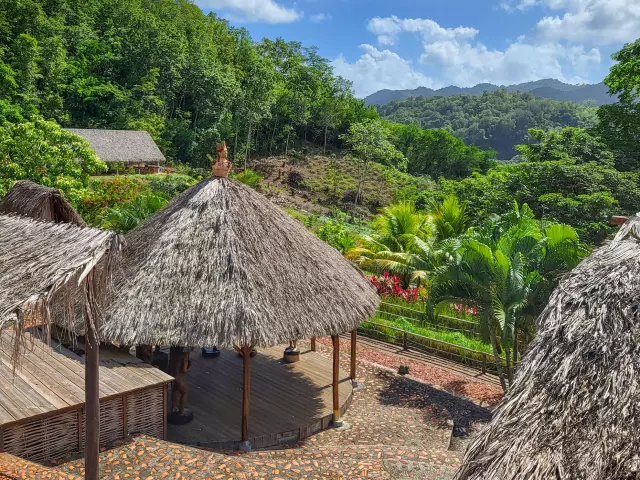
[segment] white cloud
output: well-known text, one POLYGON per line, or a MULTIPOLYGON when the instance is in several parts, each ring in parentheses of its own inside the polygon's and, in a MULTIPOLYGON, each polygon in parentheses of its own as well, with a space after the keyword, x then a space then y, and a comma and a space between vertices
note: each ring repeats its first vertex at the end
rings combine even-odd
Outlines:
POLYGON ((556 15, 549 15, 542 18, 535 27, 534 36, 540 40, 549 42, 566 41, 576 43, 585 43, 591 45, 608 45, 633 41, 637 38, 640 31, 640 0, 506 0, 502 5, 508 10, 524 10, 536 5, 560 12, 556 15))
POLYGON ((377 35, 378 41, 381 45, 394 45, 399 34, 403 32, 415 33, 420 34, 425 42, 432 41, 452 39, 471 39, 477 35, 478 30, 468 27, 446 28, 442 27, 435 21, 428 19, 401 19, 396 16, 389 17, 376 17, 371 19, 368 24, 368 30, 377 35))
POLYGON ((322 23, 322 22, 331 20, 332 18, 331 14, 323 13, 316 13, 318 14, 313 14, 309 16, 310 20, 315 23, 322 23))
POLYGON ((505 85, 530 81, 546 78, 554 78, 573 83, 585 82, 581 75, 588 73, 589 67, 600 63, 600 53, 597 49, 585 50, 582 46, 568 47, 553 43, 537 44, 530 44, 521 39, 510 45, 504 50, 492 50, 480 43, 473 44, 455 41, 440 41, 424 45, 424 52, 420 59, 422 63, 442 69, 444 75, 452 83, 459 86, 470 86, 484 82, 505 85))
POLYGON ((241 22, 288 23, 293 22, 302 18, 304 14, 294 9, 285 7, 273 0, 196 0, 195 2, 199 7, 221 12, 228 18, 234 21, 241 22))
POLYGON ((412 89, 420 86, 435 87, 432 79, 417 71, 412 67, 411 63, 397 54, 388 50, 381 51, 373 46, 365 44, 360 46, 364 53, 355 63, 350 63, 341 55, 332 62, 335 73, 353 82, 355 92, 358 97, 364 97, 382 89, 412 89))

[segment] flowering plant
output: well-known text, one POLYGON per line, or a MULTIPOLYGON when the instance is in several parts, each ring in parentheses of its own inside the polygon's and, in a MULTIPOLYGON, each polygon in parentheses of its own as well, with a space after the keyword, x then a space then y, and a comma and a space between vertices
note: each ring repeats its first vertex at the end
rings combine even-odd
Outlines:
POLYGON ((381 277, 372 276, 370 279, 371 283, 376 287, 378 294, 384 297, 398 297, 404 299, 405 301, 412 302, 417 301, 419 292, 417 287, 403 288, 401 280, 395 275, 391 276, 386 270, 381 277))
POLYGON ((473 315, 478 315, 478 310, 473 306, 470 307, 462 304, 454 304, 453 307, 456 312, 460 314, 473 315))

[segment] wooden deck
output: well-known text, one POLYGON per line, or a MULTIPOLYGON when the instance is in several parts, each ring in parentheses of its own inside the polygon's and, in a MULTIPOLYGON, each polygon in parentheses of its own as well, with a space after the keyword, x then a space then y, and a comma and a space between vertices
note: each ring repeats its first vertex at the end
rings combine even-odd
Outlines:
MULTIPOLYGON (((251 374, 251 400, 249 424, 249 437, 254 448, 263 448, 302 439, 329 426, 332 414, 332 360, 317 353, 303 350, 300 362, 286 365, 282 360, 284 345, 268 349, 259 349, 257 356, 252 359, 251 374)), ((242 360, 235 351, 223 350, 219 358, 202 358, 198 349, 191 354, 192 365, 187 375, 189 407, 194 411, 194 421, 184 426, 168 425, 168 441, 220 449, 236 449, 240 441, 241 428, 242 380, 242 360)), ((340 410, 345 411, 351 401, 352 387, 348 374, 340 370, 340 410)))
MULTIPOLYGON (((30 333, 24 332, 24 351, 14 372, 14 364, 11 355, 13 344, 13 332, 9 329, 0 334, 0 428, 28 419, 62 411, 75 409, 85 403, 84 380, 84 359, 53 340, 49 346, 37 339, 32 338, 30 333)), ((125 394, 168 383, 173 378, 130 355, 120 352, 113 347, 100 347, 100 401, 125 394)), ((78 342, 78 348, 84 348, 82 342, 78 342)))

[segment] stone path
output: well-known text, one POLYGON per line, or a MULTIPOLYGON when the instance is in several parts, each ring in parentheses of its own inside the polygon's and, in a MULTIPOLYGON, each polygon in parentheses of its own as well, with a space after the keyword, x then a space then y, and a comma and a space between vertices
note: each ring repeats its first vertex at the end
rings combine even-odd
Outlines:
MULTIPOLYGON (((201 479, 316 479, 345 480, 372 479, 376 480, 451 479, 459 464, 467 439, 459 438, 450 449, 452 425, 472 425, 489 419, 490 412, 469 400, 416 380, 399 376, 389 369, 364 361, 358 361, 357 376, 363 387, 354 392, 353 402, 344 418, 345 428, 327 430, 311 437, 300 444, 274 449, 246 453, 234 452, 215 452, 178 445, 147 437, 134 438, 101 453, 102 478, 110 480, 201 479)), ((56 470, 63 474, 80 477, 84 474, 82 459, 72 459, 56 466, 56 470)), ((330 356, 330 349, 318 342, 318 352, 330 356)), ((343 368, 348 368, 349 356, 342 353, 343 368)))

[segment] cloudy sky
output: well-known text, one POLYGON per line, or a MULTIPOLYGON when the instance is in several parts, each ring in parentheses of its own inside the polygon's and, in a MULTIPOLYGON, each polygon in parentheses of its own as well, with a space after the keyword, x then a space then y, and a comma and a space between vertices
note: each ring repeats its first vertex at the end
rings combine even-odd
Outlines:
POLYGON ((356 95, 363 97, 383 88, 404 89, 422 86, 437 88, 449 85, 470 86, 484 82, 507 85, 545 78, 556 78, 569 83, 596 83, 602 81, 612 63, 610 56, 624 44, 640 37, 640 0, 194 0, 205 12, 211 11, 230 20, 234 25, 246 27, 255 39, 280 37, 319 47, 321 54, 332 61, 336 72, 353 82, 356 95))

